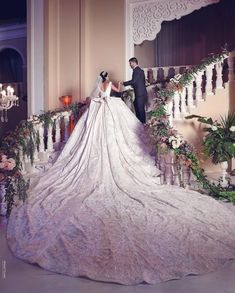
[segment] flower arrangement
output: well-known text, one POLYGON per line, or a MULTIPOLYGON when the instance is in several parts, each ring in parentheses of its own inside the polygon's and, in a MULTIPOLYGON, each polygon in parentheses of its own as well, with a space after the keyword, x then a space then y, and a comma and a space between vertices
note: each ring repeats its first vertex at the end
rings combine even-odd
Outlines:
POLYGON ((0 183, 4 185, 5 195, 5 200, 7 203, 7 216, 9 216, 16 199, 25 201, 27 194, 27 190, 30 182, 24 178, 22 174, 22 164, 20 158, 20 153, 29 157, 32 165, 33 163, 35 150, 39 145, 39 139, 38 132, 34 127, 42 123, 46 129, 50 125, 54 126, 54 121, 61 116, 69 111, 71 111, 77 118, 83 109, 87 107, 87 103, 73 103, 67 108, 63 108, 52 111, 43 112, 41 115, 32 115, 26 120, 21 121, 18 127, 14 131, 8 132, 1 142, 0 147, 0 183))
MULTIPOLYGON (((174 152, 178 165, 190 167, 196 179, 201 185, 204 191, 207 191, 209 195, 211 195, 215 197, 224 198, 235 203, 235 193, 232 189, 231 185, 224 189, 220 184, 211 183, 208 179, 200 165, 200 162, 192 146, 187 143, 177 132, 177 130, 171 127, 168 118, 166 110, 166 105, 174 96, 175 91, 181 92, 184 86, 191 84, 197 73, 203 70, 209 65, 223 60, 228 57, 228 51, 225 47, 221 54, 212 55, 202 61, 202 64, 194 67, 188 70, 182 75, 178 75, 171 79, 167 86, 161 89, 156 88, 155 109, 150 112, 150 116, 148 121, 148 125, 151 136, 157 147, 157 152, 174 152)), ((234 154, 234 144, 235 126, 234 119, 230 115, 229 118, 221 121, 221 123, 210 121, 211 125, 208 129, 209 134, 221 136, 227 140, 225 156, 230 159, 234 154)), ((208 136, 208 140, 205 140, 205 145, 208 153, 218 147, 216 143, 212 147, 213 137, 208 136)), ((221 142, 220 156, 215 155, 214 161, 218 160, 221 161, 224 154, 221 142)))
POLYGON ((17 195, 19 199, 24 201, 26 198, 26 190, 28 187, 28 182, 25 181, 20 171, 20 167, 15 158, 9 157, 5 154, 4 153, 0 153, 0 184, 3 184, 5 187, 5 200, 7 203, 7 216, 9 216, 13 205, 14 205, 16 195, 17 195))
MULTIPOLYGON (((175 155, 176 161, 180 167, 186 166, 190 168, 197 181, 201 184, 203 190, 208 192, 208 194, 215 197, 224 198, 235 203, 235 192, 231 190, 231 186, 228 186, 228 188, 223 188, 220 184, 211 183, 208 179, 200 165, 200 162, 196 153, 191 145, 184 141, 182 137, 178 134, 176 129, 172 128, 166 118, 166 114, 163 110, 164 104, 156 105, 155 110, 151 112, 151 116, 148 121, 148 125, 150 132, 150 134, 155 144, 157 149, 157 153, 162 153, 173 152, 175 155)), ((234 128, 229 129, 234 131, 234 128)))

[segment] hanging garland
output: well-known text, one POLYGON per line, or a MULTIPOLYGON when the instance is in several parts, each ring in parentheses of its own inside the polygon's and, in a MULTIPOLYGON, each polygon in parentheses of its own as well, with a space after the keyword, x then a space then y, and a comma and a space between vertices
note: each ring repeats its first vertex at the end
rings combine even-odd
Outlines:
POLYGON ((150 118, 148 122, 150 133, 157 147, 157 152, 166 152, 173 151, 179 164, 184 165, 190 168, 197 181, 208 194, 214 197, 224 198, 235 203, 235 193, 234 188, 231 184, 226 188, 222 187, 220 183, 216 184, 209 181, 200 165, 200 162, 192 146, 185 141, 183 139, 178 133, 177 130, 170 126, 168 116, 166 110, 166 105, 174 96, 175 91, 182 91, 185 86, 190 84, 194 79, 196 74, 201 71, 206 69, 206 66, 222 61, 228 57, 228 52, 226 48, 224 48, 221 54, 212 55, 203 60, 201 64, 190 69, 180 76, 179 75, 172 79, 165 89, 157 90, 156 93, 156 102, 154 110, 150 112, 150 118))
POLYGON ((52 111, 46 111, 39 115, 32 115, 29 119, 21 121, 18 127, 14 131, 8 132, 6 136, 3 139, 0 145, 0 185, 4 187, 4 199, 7 204, 7 217, 9 216, 12 208, 16 200, 20 200, 25 201, 27 197, 27 190, 29 186, 29 180, 26 180, 22 174, 22 163, 20 159, 20 152, 30 159, 31 164, 33 164, 35 151, 39 146, 39 138, 38 133, 35 129, 34 125, 42 123, 46 129, 50 126, 54 126, 54 120, 60 116, 62 117, 62 113, 69 111, 78 119, 80 113, 87 107, 87 103, 72 103, 70 106, 52 111))
POLYGON ((200 65, 197 65, 190 68, 186 70, 184 74, 181 75, 179 74, 172 78, 166 88, 164 89, 159 90, 157 94, 159 97, 164 98, 166 102, 167 101, 171 100, 173 97, 175 92, 177 91, 181 92, 185 86, 190 85, 194 80, 196 75, 201 72, 205 70, 210 65, 212 65, 216 63, 221 62, 229 56, 229 52, 226 43, 222 50, 223 51, 219 54, 211 54, 206 58, 203 59, 200 65))

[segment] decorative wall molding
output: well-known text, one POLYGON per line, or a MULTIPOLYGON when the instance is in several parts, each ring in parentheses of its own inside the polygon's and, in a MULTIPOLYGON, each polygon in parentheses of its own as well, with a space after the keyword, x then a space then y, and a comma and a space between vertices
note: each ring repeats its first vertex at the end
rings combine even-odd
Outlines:
POLYGON ((145 40, 151 40, 155 39, 157 34, 161 29, 161 23, 164 21, 170 21, 174 19, 179 19, 183 16, 191 13, 194 11, 211 4, 218 3, 220 0, 175 0, 171 1, 159 0, 151 0, 149 1, 133 3, 132 4, 131 18, 133 19, 133 36, 132 36, 134 44, 141 44, 145 40))
POLYGON ((125 20, 126 34, 125 33, 126 53, 125 51, 126 76, 127 80, 131 75, 131 71, 128 65, 128 59, 134 56, 134 45, 140 44, 145 40, 151 40, 155 39, 157 34, 161 29, 161 25, 163 21, 169 21, 175 19, 180 19, 181 17, 191 13, 194 11, 211 4, 217 3, 221 0, 152 0, 125 0, 125 20))

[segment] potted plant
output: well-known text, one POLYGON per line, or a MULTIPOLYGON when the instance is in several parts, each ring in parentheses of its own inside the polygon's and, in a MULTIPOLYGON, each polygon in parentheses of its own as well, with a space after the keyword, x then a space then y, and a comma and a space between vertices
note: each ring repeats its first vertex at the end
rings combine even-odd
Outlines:
POLYGON ((197 118, 198 121, 208 125, 203 129, 206 133, 203 144, 204 148, 204 152, 207 157, 210 157, 213 163, 216 164, 220 163, 222 170, 222 184, 227 184, 226 177, 226 172, 228 165, 228 161, 235 157, 235 113, 231 113, 226 117, 221 117, 219 122, 217 121, 213 121, 212 118, 208 118, 200 116, 194 115, 187 116, 186 119, 197 118))

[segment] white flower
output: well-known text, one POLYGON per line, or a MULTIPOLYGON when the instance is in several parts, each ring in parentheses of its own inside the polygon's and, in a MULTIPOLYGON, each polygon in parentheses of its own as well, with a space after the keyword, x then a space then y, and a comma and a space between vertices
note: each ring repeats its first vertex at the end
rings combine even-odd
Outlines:
POLYGON ((2 163, 3 162, 7 161, 7 156, 6 155, 2 155, 1 158, 2 163))
POLYGON ((15 160, 13 158, 9 158, 8 161, 9 162, 13 165, 14 165, 15 168, 16 165, 15 160))
POLYGON ((172 141, 172 148, 175 149, 179 147, 181 143, 178 141, 174 141, 176 140, 172 141))
POLYGON ((3 169, 5 165, 6 164, 2 162, 1 164, 0 162, 0 169, 3 169))
POLYGON ((234 132, 235 130, 235 126, 232 126, 228 129, 232 132, 234 132))
POLYGON ((211 126, 212 131, 214 131, 218 130, 218 127, 214 125, 211 126))

